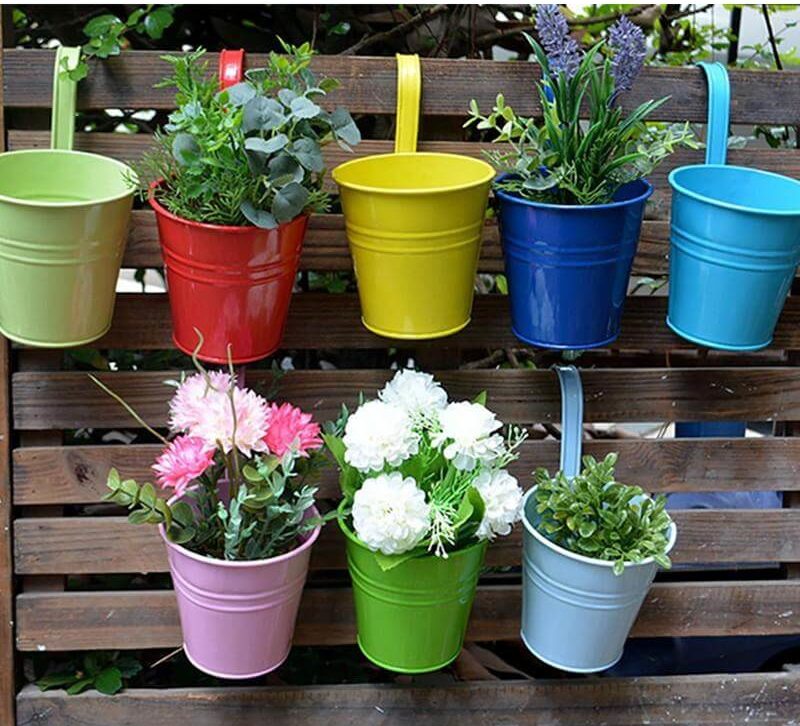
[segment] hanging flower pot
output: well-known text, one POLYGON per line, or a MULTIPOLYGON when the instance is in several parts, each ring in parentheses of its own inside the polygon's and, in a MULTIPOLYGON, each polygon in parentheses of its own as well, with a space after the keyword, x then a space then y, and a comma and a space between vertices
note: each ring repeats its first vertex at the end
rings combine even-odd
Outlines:
MULTIPOLYGON (((316 490, 306 479, 318 469, 321 452, 320 427, 306 414, 289 404, 270 404, 230 374, 221 371, 207 372, 198 365, 199 372, 182 380, 169 404, 169 427, 174 436, 168 441, 126 405, 138 422, 166 445, 153 466, 158 486, 124 479, 113 468, 108 475, 106 500, 130 509, 129 520, 136 524, 157 524, 166 546, 182 630, 184 650, 190 661, 201 671, 221 678, 244 679, 260 676, 279 667, 288 656, 312 547, 324 522, 314 504, 316 490)), ((119 397, 94 378, 100 387, 120 401, 119 397)))
POLYGON ((331 175, 338 185, 359 292, 364 326, 382 336, 404 339, 427 339, 450 335, 465 327, 469 322, 489 188, 494 172, 486 162, 453 154, 416 152, 421 84, 419 57, 398 55, 397 131, 394 154, 363 157, 338 166, 331 175))
POLYGON ((652 499, 639 488, 617 483, 614 478, 615 453, 600 462, 585 456, 583 473, 580 469, 583 395, 579 374, 574 366, 557 367, 562 393, 562 426, 561 471, 553 478, 544 469, 536 472, 536 484, 524 497, 522 516, 524 528, 523 563, 522 640, 531 652, 542 661, 566 671, 584 673, 606 670, 622 657, 624 644, 659 566, 669 566, 668 555, 676 540, 676 527, 664 510, 665 498, 652 499))
POLYGON ((671 171, 669 181, 673 190, 670 245, 670 291, 667 323, 676 333, 689 340, 709 347, 727 350, 757 350, 769 344, 800 260, 800 182, 785 176, 755 169, 725 165, 729 122, 730 86, 726 68, 721 63, 701 63, 708 82, 709 100, 706 164, 682 167, 671 171))
POLYGON ((460 654, 488 541, 509 534, 519 518, 523 491, 505 467, 518 457, 516 451, 526 432, 511 427, 506 438, 499 432, 503 425, 483 403, 484 395, 474 401, 448 402, 447 394, 431 375, 403 369, 378 394, 378 399, 363 403, 334 427, 342 436, 329 433, 322 436, 340 468, 340 481, 344 498, 339 508, 339 526, 344 534, 355 605, 359 646, 366 657, 381 667, 401 673, 423 673, 444 667, 460 654))
POLYGON ((495 190, 499 208, 499 220, 510 300, 512 327, 516 336, 529 344, 550 348, 581 349, 606 345, 618 338, 631 268, 638 244, 645 205, 654 188, 646 181, 638 180, 622 186, 609 204, 569 206, 530 201, 499 189, 495 190))
POLYGON ((643 32, 624 16, 613 25, 601 54, 601 42, 584 53, 571 35, 567 22, 557 5, 537 5, 536 28, 545 48, 529 38, 543 77, 537 85, 543 119, 519 116, 499 94, 490 113, 484 117, 473 99, 467 124, 495 132, 494 141, 503 142, 507 147, 487 154, 502 175, 496 182, 495 190, 514 334, 528 344, 557 349, 584 349, 607 345, 617 338, 647 200, 654 191, 645 178, 676 146, 698 147, 688 124, 657 128, 644 122, 667 98, 647 102, 626 112, 619 97, 630 90, 644 63, 647 49, 643 32), (588 105, 588 121, 580 117, 588 105))
POLYGON ((98 155, 73 151, 74 121, 77 84, 68 77, 65 67, 74 67, 79 58, 79 48, 57 48, 53 84, 52 138, 50 150, 26 150, 0 154, 0 271, 0 332, 10 339, 28 345, 57 348, 84 345, 102 337, 110 327, 113 314, 116 284, 128 233, 128 224, 135 188, 133 171, 121 162, 98 155))
POLYGON ((282 57, 272 52, 264 69, 249 70, 242 81, 243 52, 226 51, 220 55, 219 80, 206 75, 201 50, 172 60, 181 107, 170 116, 170 123, 157 138, 157 148, 143 160, 149 203, 155 211, 164 261, 173 323, 173 339, 178 348, 207 362, 244 364, 269 356, 280 347, 310 212, 327 209, 328 196, 322 189, 325 168, 320 146, 333 139, 345 146, 359 142, 359 131, 345 109, 327 113, 317 103, 332 85, 330 78, 316 82, 309 68, 312 54, 307 47, 284 47, 292 59, 295 77, 286 80, 282 57))

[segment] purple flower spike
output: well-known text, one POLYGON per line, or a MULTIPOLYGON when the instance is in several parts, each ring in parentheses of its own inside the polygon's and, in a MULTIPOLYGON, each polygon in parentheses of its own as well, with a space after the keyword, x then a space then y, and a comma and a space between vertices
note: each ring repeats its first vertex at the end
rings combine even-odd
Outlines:
POLYGON ((630 90, 635 80, 643 67, 646 55, 646 43, 644 34, 640 27, 631 22, 626 16, 622 16, 610 29, 608 45, 614 50, 614 54, 611 65, 611 73, 615 81, 615 96, 621 92, 630 90))
POLYGON ((569 34, 569 29, 566 19, 560 11, 558 6, 553 4, 537 6, 536 19, 536 30, 547 55, 551 74, 556 75, 563 75, 568 79, 574 78, 582 59, 582 52, 578 44, 569 34))

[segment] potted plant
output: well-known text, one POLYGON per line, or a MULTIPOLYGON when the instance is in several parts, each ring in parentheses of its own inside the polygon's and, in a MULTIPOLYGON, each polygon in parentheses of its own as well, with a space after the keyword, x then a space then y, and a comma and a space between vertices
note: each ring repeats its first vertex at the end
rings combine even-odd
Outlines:
POLYGON ((535 485, 525 496, 522 515, 524 529, 522 638, 529 650, 546 663, 570 672, 595 672, 611 667, 621 658, 627 636, 659 566, 670 568, 669 554, 676 540, 676 527, 665 510, 665 496, 651 498, 639 487, 615 482, 614 470, 618 455, 610 453, 601 463, 590 456, 583 457, 583 471, 571 480, 561 472, 552 477, 544 468, 535 472, 535 485))
POLYGON ((319 428, 309 415, 288 404, 269 404, 252 390, 237 386, 234 374, 200 371, 182 381, 170 403, 169 429, 176 435, 170 442, 161 437, 115 394, 95 379, 98 384, 127 408, 142 425, 164 441, 165 447, 153 466, 160 491, 149 483, 140 484, 109 471, 107 500, 130 508, 129 521, 138 524, 156 524, 165 543, 178 606, 186 656, 200 670, 219 677, 238 679, 255 677, 278 668, 288 656, 311 551, 323 521, 314 506, 315 488, 307 485, 307 478, 321 462, 319 428))
POLYGON ((512 427, 505 438, 501 433, 502 424, 484 404, 485 395, 474 401, 449 402, 445 390, 428 374, 403 369, 379 393, 377 399, 362 403, 350 416, 346 409, 334 428, 322 436, 340 468, 342 495, 339 523, 345 539, 356 610, 359 648, 371 661, 387 669, 405 673, 420 673, 442 668, 457 657, 461 649, 488 540, 509 534, 520 513, 522 490, 505 467, 518 456, 515 452, 526 432, 512 427))
POLYGON ((244 81, 219 91, 217 78, 208 72, 202 49, 180 56, 164 56, 174 73, 160 85, 176 89, 177 110, 170 115, 168 124, 156 135, 156 147, 140 164, 143 187, 156 214, 167 277, 176 346, 188 354, 195 350, 198 329, 206 342, 198 357, 209 362, 228 363, 228 345, 233 362, 239 364, 263 358, 279 348, 310 213, 329 210, 329 195, 322 189, 326 166, 320 148, 334 140, 346 149, 360 141, 359 130, 345 108, 327 112, 318 104, 328 91, 338 86, 334 79, 317 80, 309 68, 313 53, 309 45, 293 46, 284 44, 285 56, 270 52, 266 68, 247 70, 244 81))
POLYGON ((606 345, 617 337, 633 259, 638 241, 645 204, 653 189, 644 177, 678 146, 697 147, 688 125, 647 125, 644 120, 669 98, 648 101, 627 114, 617 101, 629 90, 643 65, 646 53, 644 33, 624 16, 611 28, 607 43, 600 42, 585 53, 569 33, 568 24, 556 5, 539 5, 536 12, 536 27, 543 46, 528 36, 542 74, 538 87, 543 120, 518 116, 499 94, 491 114, 483 116, 473 99, 467 124, 495 132, 494 140, 507 143, 506 149, 487 154, 501 174, 495 185, 514 333, 525 342, 550 348, 579 349, 606 345), (582 106, 588 106, 589 121, 580 120, 582 106))

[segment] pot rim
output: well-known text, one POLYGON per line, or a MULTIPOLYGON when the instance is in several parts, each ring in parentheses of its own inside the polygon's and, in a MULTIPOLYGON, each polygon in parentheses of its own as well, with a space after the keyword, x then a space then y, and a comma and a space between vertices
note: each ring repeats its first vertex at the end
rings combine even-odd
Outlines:
MULTIPOLYGON (((646 201, 654 193, 654 187, 647 179, 643 178, 626 183, 623 187, 632 184, 642 184, 646 187, 643 192, 635 198, 602 204, 584 205, 577 205, 557 204, 528 200, 497 188, 493 190, 496 197, 502 200, 543 209, 584 211, 588 212, 623 207, 646 201)), ((494 182, 497 182, 514 175, 510 173, 506 173, 499 176, 494 182)))
POLYGON ((493 167, 483 160, 458 154, 439 152, 395 152, 387 154, 375 154, 350 160, 339 165, 332 170, 331 175, 334 181, 339 187, 352 190, 387 196, 426 196, 468 190, 490 182, 495 177, 496 172, 493 167), (383 159, 395 157, 410 157, 416 157, 421 161, 425 158, 464 159, 477 165, 484 167, 484 174, 474 181, 444 186, 439 186, 428 189, 415 189, 407 188, 391 189, 350 182, 344 182, 337 178, 340 174, 340 170, 376 159, 383 159))
MULTIPOLYGON (((340 516, 336 518, 340 528, 347 539, 366 551, 374 553, 348 526, 341 515, 347 500, 344 497, 336 509, 340 516)), ((488 545, 488 540, 477 540, 476 542, 461 549, 452 552, 448 552, 448 559, 462 556, 474 549, 488 545)), ((409 560, 437 557, 430 552, 422 557, 416 557, 409 560)), ((445 558, 437 558, 444 560, 445 558)))
MULTIPOLYGON (((167 540, 163 522, 157 526, 163 541, 168 547, 193 560, 207 564, 242 569, 262 566, 281 562, 293 558, 313 545, 321 532, 322 524, 317 525, 300 545, 281 555, 265 559, 233 561, 229 561, 198 554, 189 550, 181 545, 167 540)), ((312 516, 319 516, 319 511, 314 503, 306 512, 311 512, 312 516)), ((173 496, 167 502, 171 504, 182 498, 178 496, 173 496)))
POLYGON ((233 234, 251 234, 255 229, 267 233, 295 224, 300 220, 309 218, 311 214, 301 213, 291 220, 281 223, 273 230, 262 228, 255 225, 223 225, 204 222, 199 222, 181 217, 171 212, 156 199, 154 193, 155 188, 161 186, 163 179, 159 179, 152 182, 149 186, 147 201, 157 214, 179 223, 195 228, 233 234))
POLYGON ((758 176, 774 177, 788 182, 797 187, 798 194, 800 194, 800 181, 785 175, 756 168, 724 164, 696 164, 694 165, 685 165, 672 170, 668 176, 668 182, 673 189, 695 200, 717 207, 745 213, 773 216, 799 217, 800 212, 788 209, 781 210, 777 209, 766 209, 753 206, 746 206, 717 199, 689 189, 676 181, 676 176, 684 171, 698 168, 735 170, 758 176))
MULTIPOLYGON (((0 193, 0 201, 21 206, 46 209, 64 209, 85 207, 114 202, 133 196, 136 192, 136 186, 132 186, 127 191, 117 194, 88 200, 62 201, 30 200, 0 193)), ((15 151, 3 152, 0 157, 47 154, 56 155, 66 155, 87 157, 117 166, 121 172, 130 174, 133 179, 139 180, 134 170, 128 165, 116 159, 103 155, 82 151, 58 149, 25 149, 15 151)))
MULTIPOLYGON (((611 569, 615 562, 591 557, 570 551, 551 541, 544 535, 531 523, 526 515, 528 501, 533 495, 538 486, 532 486, 523 497, 521 519, 526 531, 534 537, 537 541, 559 554, 567 558, 590 565, 594 565, 611 569)), ((669 554, 675 543, 677 536, 677 528, 675 522, 671 520, 668 541, 664 554, 669 554)), ((655 563, 652 556, 637 562, 625 562, 625 568, 645 566, 655 563)))

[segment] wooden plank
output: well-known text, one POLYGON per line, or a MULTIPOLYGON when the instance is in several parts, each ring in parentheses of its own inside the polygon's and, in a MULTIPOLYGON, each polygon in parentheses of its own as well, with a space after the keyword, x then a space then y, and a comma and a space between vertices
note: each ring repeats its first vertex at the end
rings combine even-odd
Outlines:
MULTIPOLYGON (((146 152, 154 147, 152 136, 148 134, 96 133, 78 133, 75 138, 75 149, 109 156, 127 163, 138 162, 146 152)), ((727 164, 759 168, 795 178, 800 176, 800 153, 792 149, 747 148, 729 150, 727 164)), ((658 191, 663 192, 662 203, 668 203, 671 193, 667 178, 673 169, 686 165, 704 163, 705 150, 680 149, 665 159, 648 178, 658 191)), ((385 140, 364 140, 351 152, 344 151, 335 144, 326 145, 323 150, 326 168, 331 169, 349 160, 375 154, 385 154, 393 151, 394 142, 385 140)), ((453 141, 423 141, 417 146, 420 151, 460 154, 476 158, 485 158, 484 153, 488 149, 501 150, 508 146, 488 143, 453 141)), ((50 147, 50 131, 10 130, 8 136, 9 151, 34 148, 45 149, 50 147)), ((329 191, 336 192, 336 186, 331 178, 327 177, 326 184, 329 191)))
MULTIPOLYGON (((168 567, 165 549, 156 527, 132 526, 125 517, 19 518, 14 523, 15 569, 17 573, 34 575, 73 574, 139 573, 166 572, 168 567)), ((678 527, 678 539, 671 557, 676 564, 744 564, 776 561, 800 563, 800 539, 796 537, 800 524, 800 511, 791 509, 771 510, 675 510, 673 516, 678 527)), ((333 570, 346 568, 343 538, 338 526, 325 527, 312 552, 312 569, 333 570)), ((512 535, 494 541, 488 551, 486 565, 493 567, 516 566, 520 564, 522 533, 519 525, 512 535)))
MULTIPOLYGON (((475 295, 471 323, 461 332, 445 338, 426 341, 414 341, 386 338, 372 333, 361 324, 361 310, 357 294, 296 293, 293 297, 282 345, 287 350, 414 348, 418 349, 489 349, 525 346, 512 334, 508 296, 499 295, 475 295), (335 308, 336 315, 328 314, 335 308)), ((112 330, 90 347, 152 350, 173 348, 169 302, 165 294, 118 294, 112 330)), ((674 334, 665 323, 668 300, 663 296, 631 296, 626 303, 620 337, 606 347, 610 349, 656 352, 695 351, 697 346, 674 334)), ((789 297, 778 324, 773 341, 767 350, 787 350, 800 349, 800 297, 789 297)))
MULTIPOLYGON (((21 651, 172 648, 182 644, 173 591, 39 593, 22 594, 17 597, 17 646, 21 651)), ((785 581, 755 581, 743 583, 718 582, 700 583, 656 583, 650 591, 632 631, 632 637, 724 636, 739 635, 786 635, 800 633, 800 583, 785 581)), ((295 645, 340 645, 355 643, 355 620, 350 589, 326 589, 307 587, 304 593, 294 639, 295 645)), ((479 586, 472 612, 467 640, 482 641, 518 638, 521 596, 519 586, 479 586)))
POLYGON ((129 689, 111 698, 93 691, 71 698, 62 691, 42 692, 31 684, 18 695, 19 726, 98 726, 101 722, 121 726, 153 726, 172 723, 179 712, 195 726, 217 726, 235 716, 237 726, 263 726, 266 713, 271 726, 330 726, 331 722, 339 726, 447 726, 512 724, 520 726, 612 724, 619 726, 746 723, 791 724, 800 709, 800 676, 796 673, 761 673, 755 674, 513 681, 428 686, 360 684, 356 685, 255 688, 129 689))
MULTIPOLYGON (((469 101, 474 98, 485 111, 490 108, 498 92, 503 92, 508 103, 522 114, 540 114, 539 95, 531 91, 540 74, 536 63, 423 58, 422 63, 423 85, 422 112, 426 115, 466 116, 469 101)), ((88 77, 79 86, 78 108, 144 108, 171 109, 174 103, 172 89, 152 87, 170 72, 159 51, 129 51, 93 65, 88 77)), ((311 65, 317 73, 341 80, 341 87, 329 95, 326 105, 344 104, 353 113, 395 114, 396 64, 392 57, 319 56, 311 65)), ((800 74, 792 71, 745 71, 731 69, 731 121, 739 123, 800 124, 800 74)), ((650 117, 654 120, 705 122, 707 110, 706 85, 700 68, 645 67, 631 92, 623 94, 622 101, 626 108, 632 108, 654 97, 669 96, 670 100, 650 117)), ((6 106, 50 108, 54 51, 11 48, 4 56, 6 106)), ((265 55, 248 53, 246 60, 248 67, 264 66, 265 55)), ((209 68, 216 69, 217 53, 208 53, 209 68)))
MULTIPOLYGON (((582 370, 586 422, 630 422, 720 420, 800 420, 800 369, 784 367, 755 367, 751 368, 674 368, 586 369, 582 370)), ((136 426, 121 406, 92 383, 84 372, 16 373, 12 375, 13 417, 15 429, 45 430, 67 428, 136 426)), ((506 422, 528 423, 560 420, 560 394, 555 374, 548 370, 459 370, 434 373, 455 400, 471 399, 481 391, 488 390, 490 407, 506 422)), ((393 373, 385 370, 352 370, 318 371, 290 371, 280 378, 278 396, 314 413, 318 421, 337 417, 342 402, 354 406, 361 391, 371 397, 393 373)), ((167 402, 173 390, 163 382, 167 379, 178 379, 179 371, 101 373, 97 376, 133 406, 145 419, 158 426, 167 420, 167 402)), ((248 384, 258 390, 269 390, 274 381, 272 372, 261 370, 248 371, 248 384)))
MULTIPOLYGON (((323 271, 352 271, 352 263, 344 230, 344 218, 339 214, 319 214, 311 217, 301 256, 300 269, 323 271)), ((123 267, 162 267, 163 262, 159 245, 154 213, 147 209, 132 212, 130 234, 123 261, 123 267)), ((668 255, 669 230, 667 222, 645 221, 633 268, 634 274, 666 274, 668 270, 668 255)), ((488 272, 501 272, 504 264, 496 220, 487 220, 478 270, 488 272)))
MULTIPOLYGON (((613 450, 620 454, 616 475, 622 481, 639 483, 651 492, 702 491, 741 491, 764 490, 800 491, 800 438, 769 437, 741 439, 621 439, 583 442, 584 453, 600 458, 613 450)), ((13 451, 14 503, 19 505, 80 504, 97 503, 107 490, 105 485, 108 469, 114 465, 126 477, 152 481, 151 465, 162 447, 145 445, 132 445, 49 447, 18 448, 13 451)), ((522 446, 520 459, 511 465, 510 470, 522 482, 528 481, 530 473, 540 465, 554 471, 559 466, 559 443, 552 440, 527 442, 522 446)), ((326 467, 321 473, 319 497, 336 499, 339 495, 338 476, 333 467, 326 467)))

